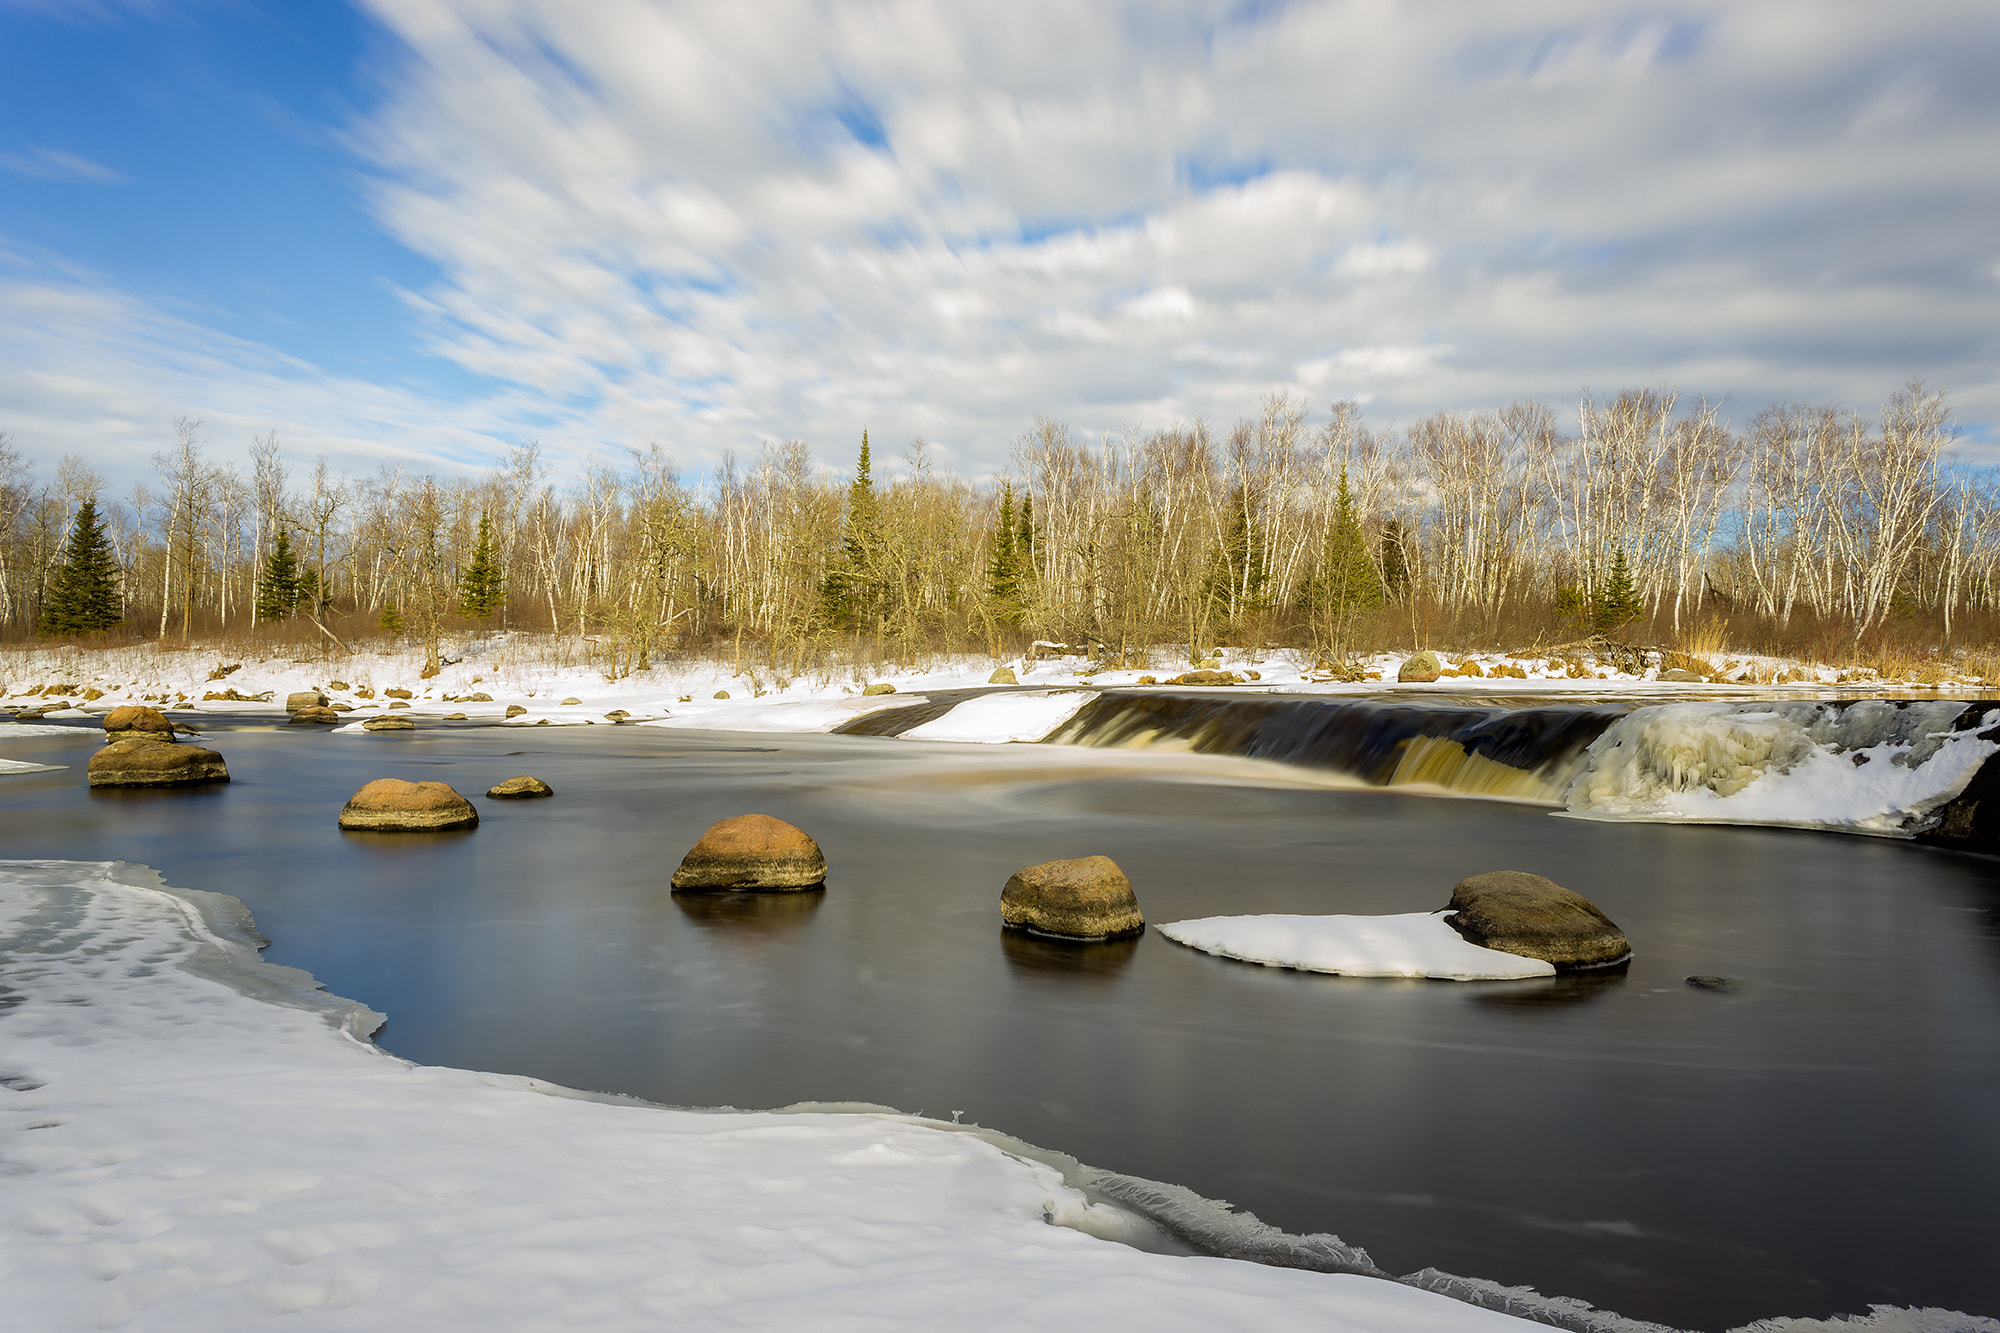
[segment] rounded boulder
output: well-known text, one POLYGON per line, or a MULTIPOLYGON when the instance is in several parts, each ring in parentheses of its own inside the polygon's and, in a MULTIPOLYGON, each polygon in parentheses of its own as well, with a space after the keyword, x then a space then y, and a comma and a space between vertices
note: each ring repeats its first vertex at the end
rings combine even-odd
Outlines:
POLYGON ((323 708, 330 702, 325 695, 316 690, 287 693, 285 705, 286 711, 293 713, 309 708, 323 708))
POLYGON ((1542 876, 1522 871, 1500 871, 1473 876, 1460 882, 1453 891, 1446 920, 1467 942, 1513 955, 1544 960, 1563 970, 1594 967, 1616 963, 1631 955, 1631 945, 1625 935, 1595 904, 1542 876))
POLYGON ((989 677, 988 683, 999 685, 1015 685, 1019 683, 1015 672, 1011 667, 1002 666, 995 669, 989 677))
POLYGON ((479 815, 469 801, 447 784, 439 782, 412 782, 385 777, 366 784, 344 805, 338 820, 341 829, 363 831, 439 831, 477 827, 479 815))
POLYGON ((148 737, 171 743, 175 729, 166 715, 154 708, 143 705, 123 705, 106 714, 101 722, 109 740, 148 737))
POLYGON ((361 724, 363 729, 369 732, 415 730, 415 723, 408 718, 389 716, 372 717, 361 724))
POLYGON ((341 714, 329 706, 305 706, 291 711, 290 725, 335 725, 341 722, 341 714))
POLYGON ((708 889, 762 891, 793 891, 821 886, 828 872, 824 857, 815 840, 798 828, 774 817, 753 813, 725 819, 711 826, 688 852, 670 881, 675 891, 708 889))
POLYGON ((505 718, 512 718, 526 714, 528 710, 525 706, 518 704, 511 704, 506 707, 505 714, 505 718))
POLYGON ((519 775, 490 787, 486 794, 491 799, 526 799, 553 796, 553 788, 541 780, 529 775, 519 775))
POLYGON ((1397 680, 1404 683, 1428 683, 1437 681, 1442 674, 1443 665, 1436 653, 1426 650, 1415 653, 1404 660, 1398 671, 1397 680))
POLYGON ((218 753, 198 746, 162 743, 165 738, 150 735, 112 740, 90 757, 87 768, 88 785, 92 787, 155 787, 230 781, 225 763, 218 753))
POLYGON ((1097 855, 1040 864, 1022 869, 1008 879, 1001 897, 1002 923, 1006 927, 1077 940, 1098 940, 1136 934, 1144 930, 1144 920, 1128 877, 1111 858, 1097 855))

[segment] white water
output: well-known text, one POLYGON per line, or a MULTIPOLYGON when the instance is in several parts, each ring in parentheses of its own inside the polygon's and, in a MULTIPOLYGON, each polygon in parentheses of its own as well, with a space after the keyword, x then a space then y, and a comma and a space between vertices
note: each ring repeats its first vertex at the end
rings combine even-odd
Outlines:
POLYGON ((1923 830, 1934 811, 1956 796, 2000 745, 1950 728, 1966 707, 1954 702, 1894 703, 1860 701, 1841 708, 1809 701, 1751 704, 1687 703, 1641 708, 1619 719, 1587 748, 1587 767, 1565 795, 1568 814, 1604 819, 1780 825, 1906 837, 1923 830))
POLYGON ((1167 938, 1210 954, 1272 966, 1357 977, 1420 977, 1463 981, 1510 979, 1553 975, 1556 969, 1544 960, 1525 958, 1469 943, 1447 924, 1445 913, 1408 913, 1389 915, 1257 915, 1213 917, 1174 922, 1156 927, 1167 938))

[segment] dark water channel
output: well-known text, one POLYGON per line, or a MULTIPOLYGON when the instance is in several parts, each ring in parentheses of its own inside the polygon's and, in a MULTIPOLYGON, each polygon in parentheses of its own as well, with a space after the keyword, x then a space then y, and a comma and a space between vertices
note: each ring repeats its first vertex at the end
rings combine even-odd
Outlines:
POLYGON ((89 793, 81 768, 93 738, 6 741, 0 756, 73 765, 63 772, 0 777, 0 857, 142 861, 174 884, 240 896, 273 942, 268 955, 390 1015, 381 1044, 417 1061, 520 1073, 679 1104, 756 1107, 845 1098, 976 1121, 1105 1167, 1224 1197, 1291 1231, 1335 1231, 1395 1273, 1431 1266, 1582 1298, 1635 1317, 1712 1330, 1771 1315, 1861 1312, 1870 1302, 2000 1312, 2000 860, 1818 833, 1575 822, 1526 806, 1325 787, 1269 763, 1043 746, 955 746, 849 736, 756 736, 647 729, 447 729, 355 736, 216 725, 208 733, 235 775, 228 787, 181 793, 89 793), (1458 877, 1499 867, 1538 870, 1598 901, 1636 943, 1629 972, 1509 983, 1342 980, 1224 962, 1148 934, 1134 943, 1073 948, 1002 935, 996 900, 1007 874, 1026 863, 1095 852, 1128 870, 1151 921, 1251 912, 1398 912, 1440 907, 1458 877), (665 881, 709 822, 749 809, 788 818, 819 838, 833 870, 822 896, 674 898, 665 881), (483 826, 462 835, 347 835, 334 826, 343 799, 377 775, 444 780, 471 794, 521 771, 552 782, 553 801, 481 804, 483 826), (1728 977, 1722 992, 1689 988, 1690 973, 1728 977))

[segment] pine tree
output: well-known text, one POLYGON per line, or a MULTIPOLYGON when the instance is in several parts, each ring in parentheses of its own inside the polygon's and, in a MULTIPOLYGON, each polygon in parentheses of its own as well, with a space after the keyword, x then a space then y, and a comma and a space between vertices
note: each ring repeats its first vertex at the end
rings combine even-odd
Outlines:
POLYGON ((1409 576, 1404 531, 1400 524, 1392 521, 1385 524, 1379 547, 1382 581, 1388 597, 1397 598, 1408 588, 1409 576))
POLYGON ((467 618, 482 619, 489 617, 505 603, 505 576, 493 556, 489 515, 482 511, 474 549, 469 563, 460 580, 460 610, 467 618))
POLYGON ((37 628, 45 635, 68 635, 101 631, 122 622, 121 574, 92 498, 84 500, 58 557, 59 563, 37 628))
POLYGON ((822 614, 834 626, 849 629, 876 628, 879 632, 883 595, 880 570, 884 545, 878 499, 872 488, 870 447, 867 433, 864 429, 854 480, 850 485, 841 554, 837 563, 828 570, 821 589, 822 614))
POLYGON ((1644 615, 1644 608, 1633 581, 1623 546, 1616 550, 1609 576, 1592 605, 1591 628, 1596 634, 1607 635, 1644 615))
POLYGON ((393 636, 400 637, 404 632, 405 626, 399 609, 395 603, 391 602, 384 605, 379 617, 378 623, 381 629, 393 636))
POLYGON ((1339 479, 1334 513, 1328 527, 1319 582, 1320 602, 1334 653, 1345 658, 1351 632, 1358 617, 1382 605, 1384 586, 1371 558, 1368 543, 1356 516, 1346 470, 1343 466, 1339 479))
POLYGON ((1017 530, 1011 483, 1003 483, 1001 505, 994 532, 992 557, 988 569, 988 597, 993 606, 996 619, 1002 623, 1017 626, 1021 623, 1023 611, 1020 587, 1022 551, 1017 530))
POLYGON ((256 615, 261 622, 291 616, 300 604, 305 592, 302 586, 296 556, 291 546, 287 530, 279 527, 272 550, 267 559, 257 588, 256 615))

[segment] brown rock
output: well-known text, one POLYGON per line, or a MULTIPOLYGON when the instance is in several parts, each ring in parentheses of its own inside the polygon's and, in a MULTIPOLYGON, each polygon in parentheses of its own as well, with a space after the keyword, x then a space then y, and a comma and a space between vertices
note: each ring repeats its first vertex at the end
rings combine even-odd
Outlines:
POLYGON ((472 702, 493 702, 492 697, 484 692, 476 692, 470 695, 465 696, 463 701, 472 702))
POLYGON ((191 745, 163 744, 160 738, 149 735, 113 740, 91 756, 86 770, 90 787, 142 787, 169 786, 228 781, 229 777, 222 757, 214 751, 191 745))
POLYGON ((445 715, 445 720, 469 720, 468 715, 462 712, 457 712, 445 715))
POLYGON ((1443 671, 1442 663, 1434 652, 1426 650, 1415 653, 1404 661, 1398 671, 1397 681, 1408 683, 1429 683, 1438 680, 1443 671))
POLYGON ((323 708, 330 702, 325 695, 316 690, 288 693, 284 706, 287 712, 295 712, 307 708, 323 708))
POLYGON ((292 711, 289 725, 335 725, 341 721, 341 714, 329 706, 308 706, 292 711))
POLYGON ((897 692, 893 684, 886 682, 875 682, 865 686, 862 692, 863 696, 877 696, 893 694, 897 692))
POLYGON ((109 739, 129 739, 136 735, 150 736, 158 740, 171 742, 175 728, 168 718, 159 710, 143 705, 123 705, 106 714, 102 723, 109 739))
POLYGON ((1019 684, 1015 671, 1010 667, 1002 666, 995 669, 989 677, 988 684, 1011 685, 1019 684))
POLYGON ((363 729, 368 732, 411 730, 416 729, 413 721, 407 718, 392 716, 378 716, 369 719, 362 723, 363 729))
POLYGON ((485 795, 493 799, 524 799, 553 796, 554 792, 548 784, 533 776, 521 775, 506 780, 490 788, 485 795))
POLYGON ((564 698, 560 703, 564 706, 572 706, 579 705, 583 702, 578 698, 573 696, 564 698))
POLYGON ((349 689, 348 684, 343 681, 335 680, 329 682, 329 688, 338 691, 345 691, 349 689))
POLYGON ((1462 937, 1474 944, 1514 955, 1545 960, 1564 970, 1613 964, 1629 956, 1632 947, 1624 933, 1587 899, 1541 876, 1521 871, 1499 871, 1473 876, 1458 883, 1448 904, 1454 914, 1445 918, 1462 937))
POLYGON ((1232 673, 1220 670, 1200 669, 1183 673, 1169 683, 1181 685, 1212 686, 1234 685, 1240 683, 1239 678, 1232 673))
POLYGON ((394 699, 409 699, 414 696, 410 690, 397 687, 392 687, 383 691, 385 696, 394 699))
POLYGON ((412 706, 407 700, 391 700, 388 706, 389 709, 410 709, 412 706))
POLYGON ((505 711, 505 717, 510 718, 525 715, 528 711, 525 706, 518 704, 509 704, 505 711))
POLYGON ((1035 865, 1016 872, 1005 884, 1000 902, 1003 926, 1073 939, 1096 940, 1135 934, 1144 929, 1143 917, 1127 876, 1112 859, 1099 855, 1035 865))
POLYGON ((448 785, 440 782, 411 782, 386 777, 366 784, 344 806, 337 821, 342 829, 369 831, 428 831, 477 827, 479 815, 469 801, 448 785))
POLYGON ((728 691, 724 690, 718 690, 712 697, 720 700, 727 700, 731 697, 728 691))
POLYGON ((828 869, 822 852, 813 838, 783 820, 754 813, 725 819, 711 826, 686 855, 670 881, 674 890, 707 889, 783 891, 813 888, 823 883, 828 869))

